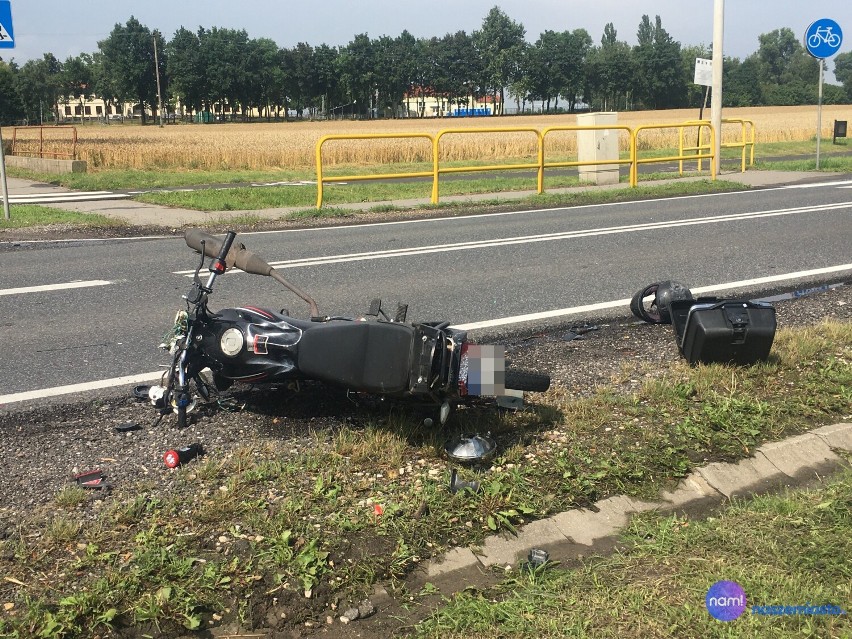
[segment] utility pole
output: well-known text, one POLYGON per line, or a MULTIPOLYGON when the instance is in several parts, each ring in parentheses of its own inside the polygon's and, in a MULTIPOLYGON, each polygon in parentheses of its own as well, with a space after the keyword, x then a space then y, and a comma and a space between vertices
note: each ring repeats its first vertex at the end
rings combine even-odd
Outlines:
POLYGON ((724 0, 714 0, 714 21, 713 36, 712 69, 713 74, 712 84, 711 122, 715 132, 714 139, 714 160, 717 176, 720 172, 721 168, 722 107, 723 81, 723 53, 724 19, 724 0))
POLYGON ((158 58, 157 37, 158 33, 154 30, 153 37, 155 68, 157 91, 158 105, 159 125, 161 129, 164 126, 163 121, 163 115, 162 111, 163 107, 162 101, 159 68, 158 58))

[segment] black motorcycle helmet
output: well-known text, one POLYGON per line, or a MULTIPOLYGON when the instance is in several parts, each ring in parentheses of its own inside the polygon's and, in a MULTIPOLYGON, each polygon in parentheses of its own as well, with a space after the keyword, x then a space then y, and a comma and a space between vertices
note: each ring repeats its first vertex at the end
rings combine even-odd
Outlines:
POLYGON ((631 310, 636 317, 650 323, 663 324, 672 324, 669 306, 673 301, 694 299, 692 294, 688 287, 679 282, 671 280, 666 280, 654 283, 638 291, 631 300, 630 306, 631 310), (645 299, 653 295, 653 300, 649 307, 645 307, 645 299))

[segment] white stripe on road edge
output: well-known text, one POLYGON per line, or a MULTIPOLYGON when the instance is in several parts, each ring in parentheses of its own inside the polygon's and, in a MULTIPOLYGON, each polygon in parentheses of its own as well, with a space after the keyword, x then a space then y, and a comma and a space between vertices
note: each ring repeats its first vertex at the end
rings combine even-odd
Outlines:
MULTIPOLYGON (((470 330, 502 326, 532 321, 562 317, 629 305, 630 298, 620 300, 555 310, 458 325, 453 327, 463 330, 470 330)), ((852 263, 830 267, 810 270, 720 284, 712 285, 691 289, 693 293, 702 293, 715 292, 789 280, 841 272, 846 271, 852 271, 852 263)))
POLYGON ((55 192, 39 193, 13 194, 10 195, 10 200, 17 199, 21 200, 48 197, 52 197, 69 196, 69 197, 93 195, 105 195, 114 193, 109 191, 92 191, 88 192, 72 191, 53 191, 55 192))
POLYGON ((845 181, 822 182, 817 183, 799 184, 786 186, 780 188, 791 189, 803 189, 825 187, 832 187, 832 186, 844 188, 852 188, 844 185, 852 185, 852 180, 843 180, 845 181))
MULTIPOLYGON (((0 395, 0 405, 106 388, 123 385, 155 381, 161 378, 163 371, 155 372, 78 384, 4 395, 0 395)), ((464 330, 501 326, 557 317, 561 317, 630 305, 630 298, 562 309, 539 313, 510 317, 487 321, 457 325, 453 328, 464 330)), ((729 290, 758 284, 779 282, 818 275, 822 275, 852 270, 852 263, 836 266, 726 283, 713 285, 692 289, 694 293, 729 290)))
POLYGON ((108 285, 113 283, 110 281, 96 280, 90 281, 77 281, 59 284, 38 285, 36 286, 5 289, 0 289, 0 296, 60 290, 75 289, 108 285))
MULTIPOLYGON (((571 239, 690 226, 740 221, 798 214, 828 212, 852 208, 852 202, 838 203, 707 217, 690 218, 676 221, 646 223, 544 234, 445 244, 326 256, 269 262, 274 268, 294 268, 398 257, 457 251, 571 239)), ((193 277, 194 271, 186 270, 174 272, 189 277, 193 277)), ((232 273, 242 272, 236 269, 232 273)))
POLYGON ((163 370, 154 372, 120 377, 38 390, 22 392, 4 395, 0 395, 0 405, 9 404, 32 400, 103 389, 130 384, 136 384, 153 381, 157 381, 163 376, 163 370))
POLYGON ((131 196, 127 194, 108 194, 102 195, 80 194, 70 194, 68 195, 45 195, 37 198, 33 197, 22 198, 14 196, 10 196, 9 200, 11 204, 23 205, 32 204, 65 203, 108 200, 128 199, 131 196))

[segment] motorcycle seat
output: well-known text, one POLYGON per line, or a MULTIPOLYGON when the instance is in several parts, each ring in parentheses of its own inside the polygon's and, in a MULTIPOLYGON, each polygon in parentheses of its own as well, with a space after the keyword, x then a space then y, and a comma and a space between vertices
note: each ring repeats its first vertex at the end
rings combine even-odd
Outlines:
POLYGON ((408 390, 415 330, 409 325, 381 322, 372 322, 347 321, 319 324, 304 331, 299 345, 298 358, 298 368, 306 376, 357 391, 380 393, 395 393, 408 390))

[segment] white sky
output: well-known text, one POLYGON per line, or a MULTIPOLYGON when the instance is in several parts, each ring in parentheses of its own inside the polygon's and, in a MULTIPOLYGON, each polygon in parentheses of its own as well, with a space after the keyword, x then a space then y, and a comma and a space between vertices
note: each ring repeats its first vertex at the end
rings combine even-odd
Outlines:
MULTIPOLYGON (((199 26, 245 29, 251 38, 270 37, 281 47, 291 47, 297 43, 345 45, 358 33, 368 33, 371 38, 386 35, 394 37, 406 29, 416 37, 440 36, 460 30, 470 32, 480 27, 484 17, 495 4, 512 18, 525 26, 528 40, 532 42, 546 29, 561 31, 583 27, 589 31, 595 43, 599 43, 605 23, 613 22, 621 39, 635 45, 637 27, 643 14, 661 16, 663 27, 683 45, 712 43, 713 0, 467 0, 316 0, 296 3, 288 0, 94 0, 11 0, 16 49, 0 49, 0 57, 22 63, 50 51, 60 59, 97 49, 97 41, 105 38, 116 23, 125 23, 131 14, 152 30, 159 29, 169 40, 180 25, 195 31, 199 26)), ((852 50, 852 0, 728 0, 725 4, 725 54, 742 58, 758 49, 758 35, 782 27, 790 27, 800 39, 810 22, 823 17, 833 18, 845 31, 841 52, 852 50)), ((830 60, 827 69, 834 70, 830 60)))

